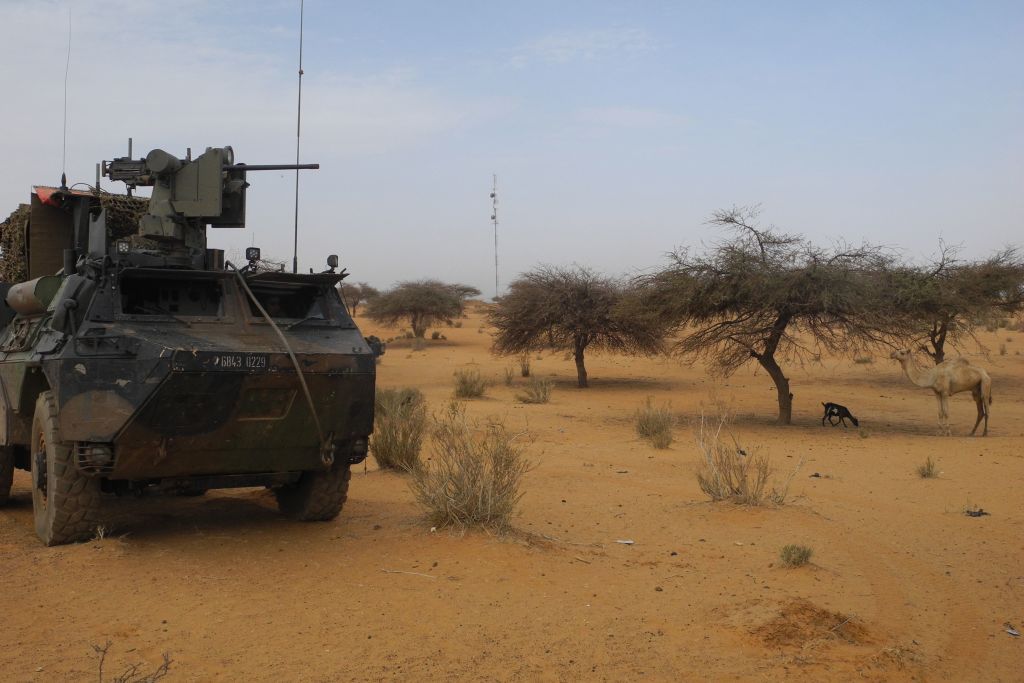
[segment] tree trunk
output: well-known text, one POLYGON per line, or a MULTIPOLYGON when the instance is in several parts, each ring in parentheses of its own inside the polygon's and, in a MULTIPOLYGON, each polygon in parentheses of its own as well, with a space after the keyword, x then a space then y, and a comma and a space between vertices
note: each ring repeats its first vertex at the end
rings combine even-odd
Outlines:
POLYGON ((579 388, 588 388, 588 382, 587 373, 584 362, 584 353, 587 342, 577 338, 574 345, 574 357, 577 371, 579 388))
POLYGON ((782 339, 791 317, 788 313, 781 312, 773 324, 771 333, 766 341, 764 350, 760 354, 752 353, 772 379, 776 387, 779 410, 777 425, 790 425, 792 418, 792 395, 789 388, 789 380, 785 376, 781 368, 774 359, 774 355, 782 339))
POLYGON ((948 332, 950 321, 944 319, 941 323, 937 322, 933 323, 933 327, 929 334, 929 340, 932 346, 932 351, 926 351, 932 358, 936 365, 944 361, 944 345, 948 332))
POLYGON ((413 315, 410 319, 412 330, 415 338, 424 339, 427 326, 423 320, 419 315, 413 315))
POLYGON ((784 374, 782 370, 772 357, 768 356, 763 356, 758 359, 760 363, 772 379, 776 387, 779 410, 777 422, 780 425, 790 425, 792 420, 792 394, 790 390, 789 380, 784 374))

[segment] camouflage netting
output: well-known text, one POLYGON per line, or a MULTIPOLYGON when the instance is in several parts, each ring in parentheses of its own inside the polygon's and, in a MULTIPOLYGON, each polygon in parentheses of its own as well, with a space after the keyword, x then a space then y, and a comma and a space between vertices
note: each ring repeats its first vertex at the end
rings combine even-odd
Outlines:
POLYGON ((26 204, 22 204, 5 220, 0 225, 0 281, 14 283, 24 281, 27 277, 26 265, 24 258, 24 245, 25 229, 29 219, 30 207, 26 204))
POLYGON ((100 195, 100 204, 106 211, 106 221, 108 236, 115 239, 135 235, 138 231, 139 220, 147 211, 150 199, 143 197, 130 197, 126 195, 108 194, 104 193, 100 195))
MULTIPOLYGON (((25 231, 30 217, 30 205, 22 204, 5 220, 0 224, 0 282, 21 282, 27 280, 27 269, 25 261, 25 231)), ((139 219, 147 212, 149 202, 148 198, 102 193, 99 197, 100 204, 106 211, 106 221, 108 236, 114 239, 124 238, 137 235, 139 219)))

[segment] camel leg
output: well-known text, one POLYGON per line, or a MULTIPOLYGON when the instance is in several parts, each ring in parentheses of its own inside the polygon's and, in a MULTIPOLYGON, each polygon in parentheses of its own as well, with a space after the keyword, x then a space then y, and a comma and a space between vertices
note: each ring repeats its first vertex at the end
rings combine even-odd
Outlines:
POLYGON ((949 418, 948 403, 949 397, 944 394, 938 394, 937 396, 939 404, 939 415, 940 429, 944 435, 951 436, 951 428, 949 424, 949 418))
POLYGON ((975 401, 977 410, 977 418, 974 427, 970 433, 971 437, 975 435, 978 426, 981 422, 985 415, 984 402, 979 389, 977 388, 972 390, 972 395, 975 401))
POLYGON ((975 426, 970 435, 975 435, 977 427, 984 418, 985 423, 982 436, 987 436, 987 431, 989 410, 986 404, 985 395, 983 389, 979 386, 972 390, 972 395, 976 403, 977 409, 977 418, 975 426))

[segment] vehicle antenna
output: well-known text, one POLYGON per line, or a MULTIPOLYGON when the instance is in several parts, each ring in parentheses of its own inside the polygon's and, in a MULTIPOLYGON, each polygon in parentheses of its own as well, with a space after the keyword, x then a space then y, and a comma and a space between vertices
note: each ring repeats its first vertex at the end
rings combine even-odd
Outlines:
POLYGON ((68 23, 67 50, 64 81, 63 100, 63 129, 61 189, 67 189, 66 176, 66 149, 68 120, 67 113, 67 94, 69 74, 71 50, 71 8, 69 4, 68 9, 68 23))
POLYGON ((494 251, 495 273, 495 301, 498 297, 499 293, 499 271, 498 248, 498 207, 497 184, 497 175, 493 173, 493 184, 490 196, 492 200, 492 209, 491 220, 493 224, 494 232, 494 251))
MULTIPOLYGON (((298 81, 297 121, 296 130, 296 165, 300 164, 301 113, 301 100, 303 69, 302 67, 303 39, 304 0, 300 0, 300 29, 299 52, 298 81)), ((293 273, 297 273, 298 216, 299 206, 298 202, 299 194, 299 171, 296 169, 295 182, 294 236, 293 253, 293 273)))

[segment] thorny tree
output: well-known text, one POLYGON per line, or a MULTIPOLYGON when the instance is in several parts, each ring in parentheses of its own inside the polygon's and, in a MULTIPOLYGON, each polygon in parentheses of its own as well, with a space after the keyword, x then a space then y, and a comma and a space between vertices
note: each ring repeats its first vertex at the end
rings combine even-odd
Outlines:
POLYGON ((348 307, 353 317, 357 315, 358 307, 363 304, 380 295, 380 291, 365 282, 353 283, 340 282, 338 286, 343 300, 348 307))
POLYGON ((879 277, 891 269, 890 257, 880 248, 871 246, 818 248, 803 238, 756 225, 757 208, 735 208, 714 213, 709 224, 729 230, 734 236, 713 246, 706 254, 696 255, 682 248, 670 255, 671 265, 644 279, 649 306, 677 323, 681 335, 673 350, 694 360, 709 359, 728 375, 753 359, 770 375, 777 392, 779 424, 791 424, 793 396, 781 362, 801 362, 818 357, 821 352, 852 353, 880 343, 899 331, 883 310, 879 277))
POLYGON ((957 247, 942 244, 938 258, 926 267, 906 267, 893 272, 891 292, 896 314, 911 319, 920 339, 922 331, 927 343, 920 348, 938 364, 945 359, 947 344, 955 349, 969 338, 980 345, 975 333, 977 326, 989 322, 996 317, 1013 315, 1024 309, 1024 260, 1016 248, 1006 248, 983 260, 965 261, 959 259, 957 247))
POLYGON ((577 371, 578 387, 585 388, 589 385, 584 355, 588 349, 601 349, 620 353, 648 354, 660 351, 665 328, 657 315, 651 315, 635 304, 633 293, 619 281, 597 274, 581 265, 567 268, 540 266, 513 281, 490 315, 489 321, 497 330, 493 346, 494 352, 504 355, 516 354, 547 349, 568 351, 573 354, 577 371))
POLYGON ((372 298, 367 304, 366 315, 377 322, 392 325, 407 320, 416 338, 424 338, 426 330, 437 322, 451 322, 463 315, 466 299, 480 294, 480 290, 467 285, 443 283, 439 280, 425 280, 401 282, 392 289, 372 298))

